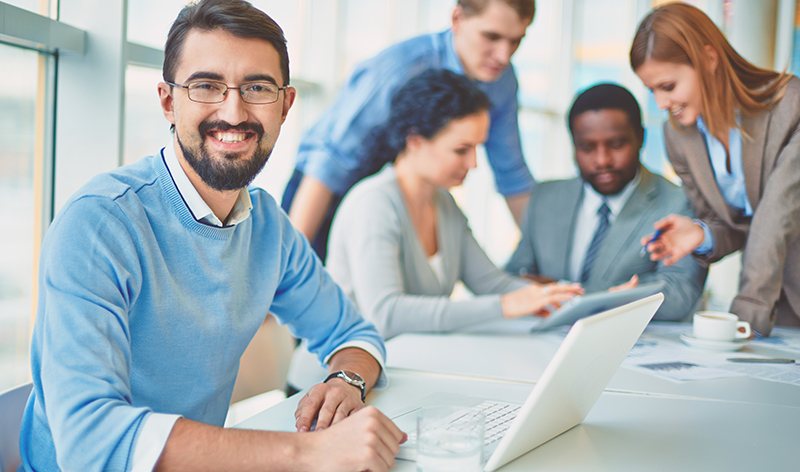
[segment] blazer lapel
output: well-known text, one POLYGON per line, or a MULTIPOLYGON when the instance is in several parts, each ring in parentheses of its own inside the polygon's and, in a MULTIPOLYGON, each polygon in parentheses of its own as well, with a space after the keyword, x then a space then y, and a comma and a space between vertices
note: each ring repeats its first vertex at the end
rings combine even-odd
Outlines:
POLYGON ((638 241, 635 240, 640 228, 649 214, 649 210, 658 194, 652 175, 642 165, 641 170, 641 180, 616 218, 604 240, 600 253, 593 267, 597 268, 602 267, 603 271, 595 271, 590 275, 590 279, 604 280, 611 278, 613 274, 626 251, 632 247, 639 248, 638 241))
POLYGON ((566 193, 559 200, 563 205, 560 210, 563 217, 554 219, 554 225, 553 229, 550 233, 554 239, 550 246, 555 254, 553 261, 564 261, 560 272, 564 275, 564 279, 570 279, 570 263, 574 237, 575 226, 583 191, 583 180, 579 178, 571 180, 570 185, 565 186, 566 193))
POLYGON ((705 140, 702 134, 695 126, 681 131, 686 143, 685 148, 687 156, 687 163, 691 170, 691 174, 695 176, 695 184, 714 210, 717 215, 721 215, 726 222, 732 226, 734 222, 731 220, 729 208, 717 184, 715 175, 712 167, 705 140))
POLYGON ((743 131, 742 140, 742 162, 747 196, 753 209, 757 208, 761 192, 762 165, 764 161, 765 144, 769 121, 771 113, 760 113, 759 115, 751 117, 742 116, 742 127, 743 131))

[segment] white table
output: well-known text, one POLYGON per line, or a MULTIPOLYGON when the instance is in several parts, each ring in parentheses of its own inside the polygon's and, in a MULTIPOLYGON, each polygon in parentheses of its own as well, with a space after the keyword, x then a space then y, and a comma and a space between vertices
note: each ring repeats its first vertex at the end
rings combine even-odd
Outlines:
MULTIPOLYGON (((536 382, 559 346, 552 336, 537 334, 490 334, 471 333, 425 334, 408 333, 387 341, 387 366, 397 369, 455 374, 476 378, 536 382)), ((608 385, 607 391, 683 396, 730 401, 800 407, 800 386, 748 377, 738 377, 677 383, 649 374, 627 368, 623 365, 608 385)), ((675 333, 675 324, 665 325, 663 329, 655 324, 644 333, 672 342, 671 348, 699 358, 728 357, 740 357, 752 354, 800 359, 800 353, 751 343, 741 351, 732 353, 708 353, 691 348, 682 344, 675 333)), ((787 330, 799 337, 800 330, 787 330)), ((685 323, 685 331, 691 330, 691 325, 685 323)), ((793 367, 800 373, 800 364, 793 367)))
MULTIPOLYGON (((501 469, 508 472, 536 470, 575 471, 725 470, 730 471, 775 470, 797 470, 800 458, 797 440, 800 427, 800 408, 766 404, 641 394, 605 392, 583 423, 517 459, 501 469)), ((392 417, 404 412, 404 407, 434 392, 466 393, 509 401, 522 402, 534 385, 529 382, 480 379, 458 375, 389 369, 390 385, 386 390, 371 392, 367 401, 392 417)), ((294 431, 293 413, 300 398, 298 394, 236 426, 242 428, 294 431)), ((414 463, 399 460, 393 470, 400 471, 416 471, 414 463)))

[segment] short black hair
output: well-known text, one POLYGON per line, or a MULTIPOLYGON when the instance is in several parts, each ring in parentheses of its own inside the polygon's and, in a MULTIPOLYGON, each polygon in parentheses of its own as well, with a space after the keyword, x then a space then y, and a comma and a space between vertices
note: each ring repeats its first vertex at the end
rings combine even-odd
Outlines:
POLYGON ((394 92, 390 104, 389 116, 384 125, 374 128, 370 134, 366 148, 366 158, 373 162, 391 162, 405 149, 407 136, 417 135, 430 140, 447 126, 452 120, 462 118, 490 108, 491 104, 488 97, 466 76, 444 69, 427 69, 409 80, 394 92))
POLYGON ((590 87, 577 96, 570 109, 568 116, 568 127, 572 136, 574 120, 583 113, 589 111, 597 111, 607 109, 614 109, 623 111, 628 116, 628 120, 639 138, 644 142, 644 129, 642 123, 641 110, 635 97, 625 88, 616 84, 604 83, 590 87))
POLYGON ((165 53, 162 74, 165 82, 175 82, 175 74, 180 58, 182 46, 188 33, 193 29, 208 31, 221 29, 241 38, 265 40, 273 46, 278 53, 283 82, 282 86, 289 85, 289 60, 285 37, 282 30, 273 19, 244 0, 201 0, 183 8, 171 26, 165 46, 165 53))

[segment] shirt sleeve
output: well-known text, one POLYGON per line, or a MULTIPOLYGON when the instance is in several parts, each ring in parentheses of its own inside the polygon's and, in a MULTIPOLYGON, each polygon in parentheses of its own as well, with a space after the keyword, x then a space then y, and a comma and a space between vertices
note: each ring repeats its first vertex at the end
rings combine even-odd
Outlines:
POLYGON ((538 192, 532 192, 531 197, 525 212, 521 226, 521 238, 519 243, 506 265, 505 270, 512 274, 521 276, 528 275, 539 275, 539 271, 537 263, 531 235, 532 231, 533 219, 533 210, 536 206, 536 200, 538 196, 538 192))
POLYGON ((497 189, 505 198, 529 192, 533 189, 535 182, 523 156, 520 135, 518 119, 519 108, 517 98, 518 84, 511 66, 498 83, 492 85, 497 89, 502 90, 502 94, 493 94, 493 104, 490 114, 491 121, 489 134, 485 146, 489 163, 493 170, 497 189))
POLYGON ((176 421, 180 418, 180 415, 160 414, 153 413, 147 416, 141 430, 134 451, 131 472, 150 472, 154 469, 156 464, 162 453, 168 438, 176 421))
POLYGON ((692 220, 703 229, 704 237, 702 242, 694 251, 695 254, 702 255, 707 255, 713 251, 714 246, 713 235, 710 230, 707 224, 699 219, 692 220))
POLYGON ((368 155, 367 148, 372 130, 386 122, 390 112, 390 103, 393 92, 417 71, 418 66, 411 64, 403 64, 402 58, 386 54, 359 66, 338 94, 333 104, 306 134, 303 138, 298 151, 298 168, 305 174, 313 177, 322 183, 336 195, 342 195, 359 180, 379 170, 382 163, 368 155))

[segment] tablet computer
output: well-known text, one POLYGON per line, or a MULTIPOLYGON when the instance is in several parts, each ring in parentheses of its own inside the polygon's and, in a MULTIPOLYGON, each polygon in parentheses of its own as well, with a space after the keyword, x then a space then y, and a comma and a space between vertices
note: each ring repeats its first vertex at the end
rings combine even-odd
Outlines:
POLYGON ((604 291, 577 296, 564 303, 561 307, 546 318, 541 319, 541 322, 532 327, 532 332, 564 325, 570 325, 582 318, 632 302, 662 291, 665 285, 664 281, 656 281, 636 286, 631 289, 612 292, 604 291))

